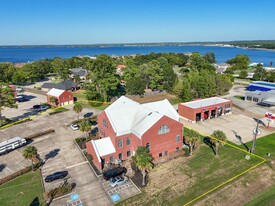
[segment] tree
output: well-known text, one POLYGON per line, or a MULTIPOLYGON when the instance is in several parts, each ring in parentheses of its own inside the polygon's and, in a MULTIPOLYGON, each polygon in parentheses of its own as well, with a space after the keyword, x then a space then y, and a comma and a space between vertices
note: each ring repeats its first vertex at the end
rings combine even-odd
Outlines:
POLYGON ((215 130, 211 136, 210 139, 213 145, 214 143, 215 147, 215 155, 218 156, 218 148, 219 146, 223 146, 227 139, 226 136, 224 132, 219 130, 215 130))
POLYGON ((126 89, 127 93, 129 93, 131 95, 143 95, 144 93, 145 88, 145 84, 143 80, 141 78, 133 77, 133 79, 130 79, 130 80, 126 82, 126 89))
POLYGON ((151 162, 153 159, 152 155, 149 153, 146 147, 138 147, 134 156, 132 156, 132 159, 135 164, 139 169, 141 172, 143 176, 142 185, 145 185, 145 180, 147 172, 149 172, 152 168, 152 162, 151 162))
POLYGON ((79 113, 83 110, 83 106, 79 103, 75 103, 73 109, 78 115, 78 122, 79 120, 79 113))
POLYGON ((250 61, 249 57, 245 55, 238 54, 236 57, 231 59, 226 62, 227 63, 231 65, 232 66, 232 70, 246 70, 248 67, 248 65, 250 61))
POLYGON ((254 75, 253 74, 253 79, 258 80, 264 80, 266 79, 268 75, 266 70, 264 68, 262 64, 257 64, 256 68, 254 69, 256 69, 254 75))
POLYGON ((203 56, 206 61, 212 64, 212 63, 216 63, 216 61, 215 54, 212 52, 208 52, 203 55, 205 56, 203 56))
POLYGON ((248 74, 247 70, 242 70, 239 75, 240 78, 245 78, 249 75, 248 74))
POLYGON ((88 133, 91 129, 91 125, 89 121, 82 121, 80 124, 80 131, 83 132, 87 132, 87 138, 89 135, 89 133, 88 133))
POLYGON ((34 164, 33 164, 35 160, 37 160, 38 155, 37 151, 38 151, 36 147, 34 146, 28 146, 24 149, 23 153, 23 157, 26 159, 27 159, 31 160, 32 166, 32 172, 34 169, 34 164))
POLYGON ((188 143, 189 149, 189 154, 190 156, 193 155, 193 149, 195 148, 199 141, 199 134, 193 130, 188 130, 190 129, 184 131, 184 140, 187 145, 188 143))
POLYGON ((49 100, 51 101, 49 102, 56 104, 53 106, 56 106, 57 99, 55 97, 51 96, 49 100))
POLYGON ((1 82, 0 83, 0 127, 2 124, 2 109, 3 111, 5 107, 13 108, 17 108, 18 107, 15 100, 14 95, 14 91, 10 88, 8 84, 1 82))

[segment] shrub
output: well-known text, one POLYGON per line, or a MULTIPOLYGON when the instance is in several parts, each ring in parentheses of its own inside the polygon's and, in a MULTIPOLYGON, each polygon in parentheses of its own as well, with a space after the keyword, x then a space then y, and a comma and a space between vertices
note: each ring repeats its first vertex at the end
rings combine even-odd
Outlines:
POLYGON ((66 184, 61 186, 57 188, 50 190, 47 194, 47 198, 54 197, 52 198, 56 198, 62 196, 71 192, 74 187, 74 183, 68 183, 66 184))
POLYGON ((93 162, 93 156, 87 153, 85 153, 86 156, 90 164, 94 163, 93 162))
POLYGON ((51 134, 49 133, 53 133, 56 131, 53 129, 48 129, 48 130, 36 133, 25 138, 25 139, 29 140, 27 139, 32 139, 43 136, 44 135, 51 134))

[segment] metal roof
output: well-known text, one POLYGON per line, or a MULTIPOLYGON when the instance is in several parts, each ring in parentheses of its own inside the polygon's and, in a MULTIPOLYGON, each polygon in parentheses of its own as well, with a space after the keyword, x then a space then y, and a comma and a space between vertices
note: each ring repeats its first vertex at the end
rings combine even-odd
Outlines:
POLYGON ((12 138, 0 143, 0 147, 1 147, 14 142, 16 141, 23 140, 23 138, 19 137, 16 137, 12 138))
POLYGON ((52 88, 47 94, 47 95, 55 97, 59 97, 64 91, 65 93, 65 90, 55 89, 57 88, 52 88))
POLYGON ((101 162, 101 158, 100 157, 111 154, 116 152, 115 147, 114 147, 112 142, 110 138, 111 137, 106 137, 101 139, 95 140, 91 140, 91 142, 95 150, 97 157, 99 161, 100 162, 101 162))
POLYGON ((159 119, 165 115, 174 120, 179 122, 179 115, 170 103, 166 100, 159 101, 145 104, 140 104, 124 96, 122 96, 106 109, 105 108, 105 112, 117 136, 120 136, 126 134, 133 133, 140 138, 141 138, 144 133, 156 123, 159 119))
POLYGON ((216 104, 224 103, 226 102, 230 102, 230 100, 225 99, 217 97, 213 97, 209 98, 203 99, 191 101, 189 102, 181 103, 181 105, 184 105, 194 109, 199 108, 210 106, 216 104))

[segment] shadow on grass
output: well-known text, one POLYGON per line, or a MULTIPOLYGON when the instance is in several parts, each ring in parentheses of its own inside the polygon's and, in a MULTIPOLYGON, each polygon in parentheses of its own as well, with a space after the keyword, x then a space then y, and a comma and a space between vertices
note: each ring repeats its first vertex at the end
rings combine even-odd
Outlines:
POLYGON ((207 136, 203 138, 203 140, 204 144, 211 148, 214 154, 216 155, 215 145, 211 142, 211 138, 207 136))
POLYGON ((35 197, 33 201, 31 202, 29 206, 40 206, 40 202, 38 197, 35 197))
POLYGON ((242 137, 239 135, 238 135, 236 131, 232 130, 231 130, 234 134, 237 140, 241 141, 240 142, 245 148, 249 153, 250 151, 250 150, 246 144, 244 142, 243 144, 242 137))

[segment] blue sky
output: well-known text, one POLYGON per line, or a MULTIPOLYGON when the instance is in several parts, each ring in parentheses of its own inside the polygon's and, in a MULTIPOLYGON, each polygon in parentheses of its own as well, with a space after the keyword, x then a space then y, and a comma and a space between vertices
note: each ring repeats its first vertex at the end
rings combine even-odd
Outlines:
POLYGON ((240 40, 267 39, 275 39, 275 11, 275 0, 0 0, 0 45, 30 45, 53 44, 84 44, 107 43, 130 43, 153 42, 179 42, 202 41, 240 40))

